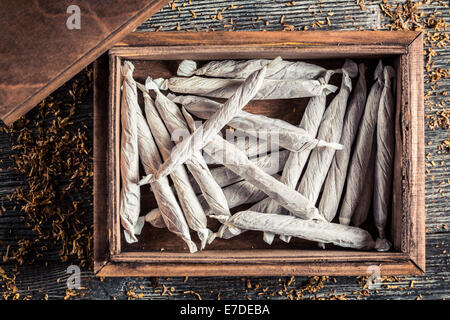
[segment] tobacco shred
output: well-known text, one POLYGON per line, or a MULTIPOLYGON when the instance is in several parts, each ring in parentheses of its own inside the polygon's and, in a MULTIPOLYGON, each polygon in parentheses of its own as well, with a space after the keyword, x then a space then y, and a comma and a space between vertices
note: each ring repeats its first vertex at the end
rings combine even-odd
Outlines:
MULTIPOLYGON (((8 170, 21 176, 24 184, 18 187, 3 200, 9 211, 16 211, 24 221, 25 226, 33 231, 30 238, 17 240, 16 244, 10 245, 3 251, 0 242, 0 254, 3 253, 3 261, 19 266, 40 260, 45 252, 51 250, 57 251, 61 261, 77 263, 81 267, 91 267, 93 246, 92 207, 92 195, 93 176, 91 123, 79 124, 76 120, 80 113, 83 104, 92 94, 92 68, 88 67, 64 86, 66 90, 52 94, 26 115, 14 123, 11 127, 1 126, 0 130, 8 134, 11 142, 12 155, 10 156, 12 165, 8 170)), ((19 299, 20 296, 15 285, 16 274, 7 275, 0 271, 0 280, 5 290, 3 299, 19 299)))

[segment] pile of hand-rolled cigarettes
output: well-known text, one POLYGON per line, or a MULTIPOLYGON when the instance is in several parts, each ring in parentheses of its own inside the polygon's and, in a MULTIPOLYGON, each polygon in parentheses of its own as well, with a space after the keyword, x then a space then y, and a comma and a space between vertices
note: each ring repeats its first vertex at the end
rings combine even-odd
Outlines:
POLYGON ((374 83, 367 93, 366 66, 347 59, 340 69, 328 70, 314 64, 273 59, 211 61, 198 69, 195 61, 185 60, 180 63, 176 77, 165 79, 147 78, 145 85, 133 80, 134 65, 126 60, 122 67, 123 80, 121 106, 121 177, 120 214, 127 243, 136 242, 145 221, 159 228, 166 228, 184 240, 191 252, 197 251, 197 246, 191 238, 190 229, 196 231, 202 250, 216 238, 229 239, 248 230, 263 231, 264 241, 271 244, 276 234, 285 242, 295 237, 317 242, 323 248, 327 242, 347 248, 389 250, 390 244, 385 235, 386 224, 391 201, 394 146, 394 101, 391 85, 394 69, 379 62, 373 74, 374 83), (282 120, 242 111, 250 100, 290 99, 310 97, 304 113, 297 126, 282 120), (140 186, 149 183, 159 207, 140 217, 140 186), (369 217, 369 211, 373 213, 374 224, 378 230, 378 237, 375 242, 370 233, 360 227, 369 217), (231 127, 234 134, 240 133, 244 139, 224 138, 222 132, 223 127, 231 127), (207 228, 208 218, 220 221, 220 228, 214 232, 207 228), (339 74, 342 80, 339 88, 328 83, 333 74, 339 74), (230 210, 246 203, 249 209, 232 214, 230 210), (139 177, 139 160, 147 176, 139 177), (143 109, 138 102, 138 93, 143 95, 143 109), (336 92, 327 107, 327 95, 336 92), (338 215, 339 223, 330 222, 338 215), (224 103, 219 103, 216 98, 221 98, 224 103), (352 77, 356 84, 353 90, 352 77))

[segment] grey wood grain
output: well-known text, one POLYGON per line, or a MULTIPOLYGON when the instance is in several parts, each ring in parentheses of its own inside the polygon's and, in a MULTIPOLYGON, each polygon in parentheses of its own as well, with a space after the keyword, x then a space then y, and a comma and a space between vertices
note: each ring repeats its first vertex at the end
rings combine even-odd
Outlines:
MULTIPOLYGON (((247 1, 193 0, 191 5, 186 1, 176 1, 177 9, 173 10, 167 6, 139 27, 137 31, 157 30, 161 32, 177 29, 178 23, 181 30, 191 31, 236 30, 283 30, 284 26, 279 22, 283 15, 285 24, 292 25, 297 31, 319 20, 331 19, 331 27, 325 23, 321 29, 346 30, 381 28, 388 20, 381 13, 378 1, 367 1, 365 12, 353 1, 326 0, 318 1, 310 0, 298 1, 292 6, 285 6, 289 1, 271 1, 267 0, 247 1), (211 16, 223 8, 229 8, 232 3, 235 8, 222 11, 223 20, 212 20, 211 16), (190 10, 196 13, 195 19, 190 10)), ((361 299, 415 299, 420 295, 425 299, 441 299, 450 297, 449 256, 450 233, 444 225, 449 225, 450 187, 448 172, 449 154, 437 154, 437 146, 448 137, 448 130, 437 129, 431 130, 425 127, 425 152, 433 154, 430 159, 436 164, 427 167, 426 183, 427 273, 419 277, 401 277, 392 282, 386 282, 376 291, 371 289, 371 294, 361 299)), ((236 277, 206 278, 161 278, 157 287, 153 288, 154 278, 107 278, 102 281, 92 275, 92 271, 82 270, 83 299, 126 299, 126 291, 135 287, 134 292, 144 294, 143 299, 196 299, 194 295, 182 293, 191 290, 200 294, 203 299, 216 299, 219 292, 222 299, 266 299, 266 295, 259 295, 246 287, 246 279, 253 284, 259 283, 262 288, 269 287, 269 292, 278 291, 288 279, 284 277, 244 278, 236 277), (161 296, 163 284, 168 288, 175 287, 171 295, 161 296)), ((5 198, 17 187, 25 185, 25 177, 9 169, 13 164, 9 157, 14 154, 8 135, 2 132, 0 138, 0 204, 7 209, 0 217, 0 241, 4 242, 0 249, 3 254, 8 244, 14 249, 18 238, 34 239, 34 233, 23 224, 21 211, 5 198)), ((21 267, 16 283, 22 296, 32 295, 36 300, 47 293, 50 299, 61 299, 65 295, 68 264, 78 262, 60 263, 58 255, 58 248, 51 243, 46 243, 50 249, 35 264, 21 267)), ((336 277, 336 284, 331 277, 323 289, 317 292, 317 296, 344 295, 348 298, 357 298, 362 288, 355 277, 336 277)), ((73 130, 82 125, 87 125, 92 140, 92 94, 79 107, 74 119, 73 130)), ((450 90, 450 79, 440 80, 434 91, 430 84, 425 83, 425 92, 432 91, 428 100, 437 103, 444 99, 439 93, 450 90)), ((434 67, 448 68, 450 53, 446 47, 434 48, 438 54, 434 61, 434 67)), ((440 10, 442 18, 450 21, 450 10, 433 1, 420 9, 427 14, 440 10)), ((297 277, 287 289, 298 289, 306 281, 307 277, 297 277)), ((92 199, 83 199, 83 206, 92 218, 92 199)), ((433 115, 436 110, 425 107, 425 115, 433 115)), ((6 271, 12 267, 11 263, 0 264, 6 271)), ((270 299, 288 299, 285 295, 276 295, 270 299)), ((63 93, 67 91, 66 85, 56 92, 63 93)), ((389 1, 389 3, 403 3, 403 1, 389 1)))

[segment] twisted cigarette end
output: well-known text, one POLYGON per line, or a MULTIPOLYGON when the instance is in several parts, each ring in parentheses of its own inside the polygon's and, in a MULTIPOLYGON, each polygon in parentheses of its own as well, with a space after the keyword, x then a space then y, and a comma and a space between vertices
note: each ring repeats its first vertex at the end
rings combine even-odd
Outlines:
POLYGON ((392 244, 386 239, 384 238, 377 238, 375 244, 375 248, 377 251, 384 252, 389 250, 392 244))
POLYGON ((201 249, 202 251, 205 247, 207 243, 211 243, 214 240, 215 236, 213 232, 207 228, 205 228, 196 232, 200 240, 201 244, 201 249))
POLYGON ((190 252, 190 253, 194 253, 198 251, 196 244, 191 240, 182 239, 187 243, 188 247, 188 248, 190 252))
POLYGON ((344 145, 337 143, 331 142, 327 142, 323 140, 317 140, 317 147, 326 147, 331 148, 337 150, 343 150, 345 148, 344 145))
POLYGON ((184 76, 188 77, 192 76, 197 69, 197 64, 195 61, 191 60, 183 60, 180 64, 177 70, 177 75, 180 76, 184 76))
POLYGON ((145 176, 139 181, 137 185, 140 186, 141 186, 154 182, 155 180, 153 176, 153 174, 148 174, 150 175, 145 176))
POLYGON ((314 208, 310 210, 313 212, 311 220, 317 220, 323 222, 327 222, 328 224, 328 222, 319 212, 317 208, 314 208))
POLYGON ((324 87, 323 85, 324 90, 327 94, 336 92, 338 88, 339 87, 329 84, 324 84, 324 87))

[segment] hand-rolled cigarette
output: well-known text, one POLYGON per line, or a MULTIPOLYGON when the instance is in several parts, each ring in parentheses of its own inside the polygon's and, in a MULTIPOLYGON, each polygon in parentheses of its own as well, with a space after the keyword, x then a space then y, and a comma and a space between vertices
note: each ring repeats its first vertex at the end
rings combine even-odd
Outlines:
POLYGON ((340 143, 344 145, 344 149, 336 152, 325 181, 323 193, 328 196, 319 202, 319 211, 328 221, 332 221, 336 215, 346 179, 348 166, 351 153, 351 148, 355 139, 366 102, 367 93, 367 89, 365 73, 367 68, 362 62, 359 66, 359 77, 351 99, 348 105, 344 121, 340 143))
MULTIPOLYGON (((213 177, 204 159, 200 150, 194 150, 191 158, 186 163, 187 168, 195 179, 203 194, 210 208, 214 214, 223 215, 231 215, 228 207, 227 200, 222 190, 213 177)), ((156 85, 152 82, 151 78, 147 78, 146 84, 146 88, 154 91, 156 94, 155 104, 159 112, 159 113, 172 137, 176 142, 180 136, 186 136, 190 134, 190 132, 185 120, 178 106, 161 93, 156 85), (178 134, 178 138, 174 136, 178 134)))
MULTIPOLYGON (((150 211, 145 217, 145 221, 150 223, 156 227, 167 227, 170 231, 178 236, 186 242, 191 253, 196 252, 198 248, 191 239, 188 225, 174 193, 171 188, 167 176, 150 184, 152 190, 159 208, 160 215, 164 221, 163 225, 160 224, 154 211, 150 211)), ((140 159, 146 173, 149 174, 156 171, 162 163, 162 160, 148 125, 139 107, 136 111, 136 119, 138 134, 138 142, 140 159)))
POLYGON ((373 140, 376 127, 378 110, 381 96, 381 92, 384 86, 383 66, 380 60, 375 71, 374 77, 376 81, 371 88, 366 103, 364 113, 362 117, 354 146, 353 154, 350 163, 347 174, 346 190, 345 191, 339 215, 339 220, 341 224, 349 225, 356 206, 362 192, 365 182, 362 178, 368 167, 373 146, 373 140))
POLYGON ((386 239, 385 232, 386 223, 389 210, 389 205, 391 197, 394 150, 395 143, 394 138, 395 105, 391 87, 391 83, 390 78, 395 77, 395 70, 390 66, 386 66, 383 71, 384 75, 384 85, 381 94, 379 107, 377 117, 376 142, 376 152, 375 171, 374 176, 375 180, 373 204, 375 223, 379 233, 379 237, 376 241, 376 249, 379 251, 388 251, 392 244, 386 239))
MULTIPOLYGON (((251 160, 257 166, 270 175, 272 175, 280 171, 284 166, 289 155, 289 151, 285 150, 278 152, 273 152, 270 154, 257 158, 251 160)), ((235 173, 231 170, 224 166, 213 168, 210 171, 216 182, 220 187, 226 187, 233 184, 244 180, 241 176, 235 173)), ((196 193, 200 193, 201 191, 199 187, 195 184, 195 180, 190 177, 190 180, 196 193)))
POLYGON ((366 221, 371 207, 373 197, 374 183, 374 172, 376 153, 376 143, 375 138, 373 142, 374 144, 371 154, 367 171, 364 175, 364 185, 362 193, 357 205, 354 213, 351 220, 354 226, 359 227, 366 221))
POLYGON ((136 120, 136 111, 139 107, 138 103, 136 86, 133 77, 134 65, 126 60, 122 68, 123 82, 123 88, 121 104, 121 122, 122 128, 121 133, 120 164, 120 168, 122 187, 120 195, 120 205, 119 209, 122 225, 124 229, 125 240, 129 243, 137 242, 136 234, 140 234, 143 224, 142 219, 139 219, 140 209, 140 189, 137 184, 139 180, 139 165, 138 138, 136 120))
MULTIPOLYGON (((311 97, 306 108, 301 121, 298 127, 308 132, 311 137, 316 137, 323 114, 325 112, 327 91, 326 90, 320 95, 315 97, 311 97)), ((301 152, 291 152, 282 173, 281 181, 289 187, 295 189, 299 180, 304 167, 312 149, 301 152)), ((286 213, 279 205, 269 199, 265 199, 251 208, 251 211, 277 213, 286 213)), ((326 72, 324 76, 319 81, 327 83, 332 75, 337 71, 330 70, 326 72)), ((264 234, 264 241, 269 244, 273 243, 274 235, 266 232, 264 234)), ((280 236, 280 239, 286 242, 290 242, 290 238, 286 236, 280 236)))
POLYGON ((145 215, 145 222, 150 223, 153 227, 160 228, 166 228, 166 225, 162 215, 161 210, 160 208, 155 208, 145 215))
MULTIPOLYGON (((253 72, 260 69, 264 66, 269 64, 272 60, 264 59, 255 59, 251 60, 229 60, 211 61, 202 67, 197 69, 197 62, 190 60, 183 60, 180 64, 177 73, 180 76, 190 76, 195 75, 213 77, 230 78, 245 79, 253 72)), ((284 60, 280 60, 276 63, 270 64, 266 74, 266 79, 316 79, 318 76, 326 71, 324 68, 316 65, 300 61, 293 62, 284 60)))
MULTIPOLYGON (((218 98, 230 98, 243 83, 243 79, 206 78, 205 77, 194 76, 189 78, 179 77, 174 77, 167 79, 155 79, 161 90, 170 90, 174 92, 185 94, 192 94, 209 97, 218 98)), ((328 84, 324 84, 316 80, 306 80, 302 79, 290 80, 285 80, 265 79, 259 91, 254 97, 255 100, 282 99, 286 99, 310 97, 320 95, 325 88, 331 91, 336 91, 335 86, 328 84)))
POLYGON ((195 130, 192 134, 177 145, 172 151, 168 159, 163 164, 154 176, 147 176, 138 183, 144 184, 152 180, 156 180, 171 173, 174 168, 191 158, 193 151, 202 149, 212 138, 216 136, 219 132, 255 95, 261 86, 267 67, 263 67, 262 69, 254 73, 245 80, 237 89, 220 110, 219 110, 208 120, 195 130))
MULTIPOLYGON (((347 103, 348 97, 352 89, 352 84, 351 79, 357 75, 357 64, 350 60, 347 60, 342 68, 342 80, 341 87, 338 94, 334 97, 324 114, 318 131, 317 138, 320 139, 338 143, 340 140, 347 103)), ((335 149, 317 149, 312 151, 304 174, 301 180, 297 190, 308 198, 312 203, 316 203, 321 189, 334 156, 335 149)), ((323 193, 322 198, 326 201, 327 195, 323 193)))
POLYGON ((332 223, 314 220, 305 220, 291 216, 250 211, 242 211, 233 215, 225 224, 241 229, 270 232, 270 233, 300 238, 312 241, 317 241, 323 243, 331 243, 342 247, 366 250, 373 249, 375 244, 370 234, 366 231, 359 228, 332 223))
MULTIPOLYGON (((175 167, 170 176, 173 182, 178 195, 179 200, 189 227, 197 232, 201 243, 202 250, 213 234, 207 227, 207 220, 206 215, 189 181, 189 177, 183 164, 175 167)), ((161 154, 164 160, 168 158, 174 145, 166 128, 159 115, 153 102, 146 89, 139 87, 143 93, 145 106, 145 112, 149 128, 153 136, 161 154)))
MULTIPOLYGON (((341 149, 340 145, 336 143, 330 143, 316 139, 303 129, 295 126, 283 120, 270 118, 263 115, 254 114, 242 111, 229 121, 229 126, 240 130, 256 137, 261 137, 268 141, 274 141, 280 146, 292 151, 297 152, 312 149, 318 146, 325 147, 329 147, 335 149, 341 149)), ((174 102, 179 103, 192 114, 202 119, 208 119, 223 106, 219 103, 204 97, 190 96, 178 96, 173 99, 174 102)))
MULTIPOLYGON (((222 163, 234 172, 238 174, 251 183, 298 217, 305 219, 318 219, 323 220, 323 217, 318 214, 317 208, 302 195, 294 190, 289 188, 285 185, 266 173, 245 156, 243 152, 222 138, 218 134, 204 147, 204 151, 206 152, 217 161, 222 163)), ((192 116, 183 108, 183 113, 188 124, 192 129, 195 125, 192 116)))

